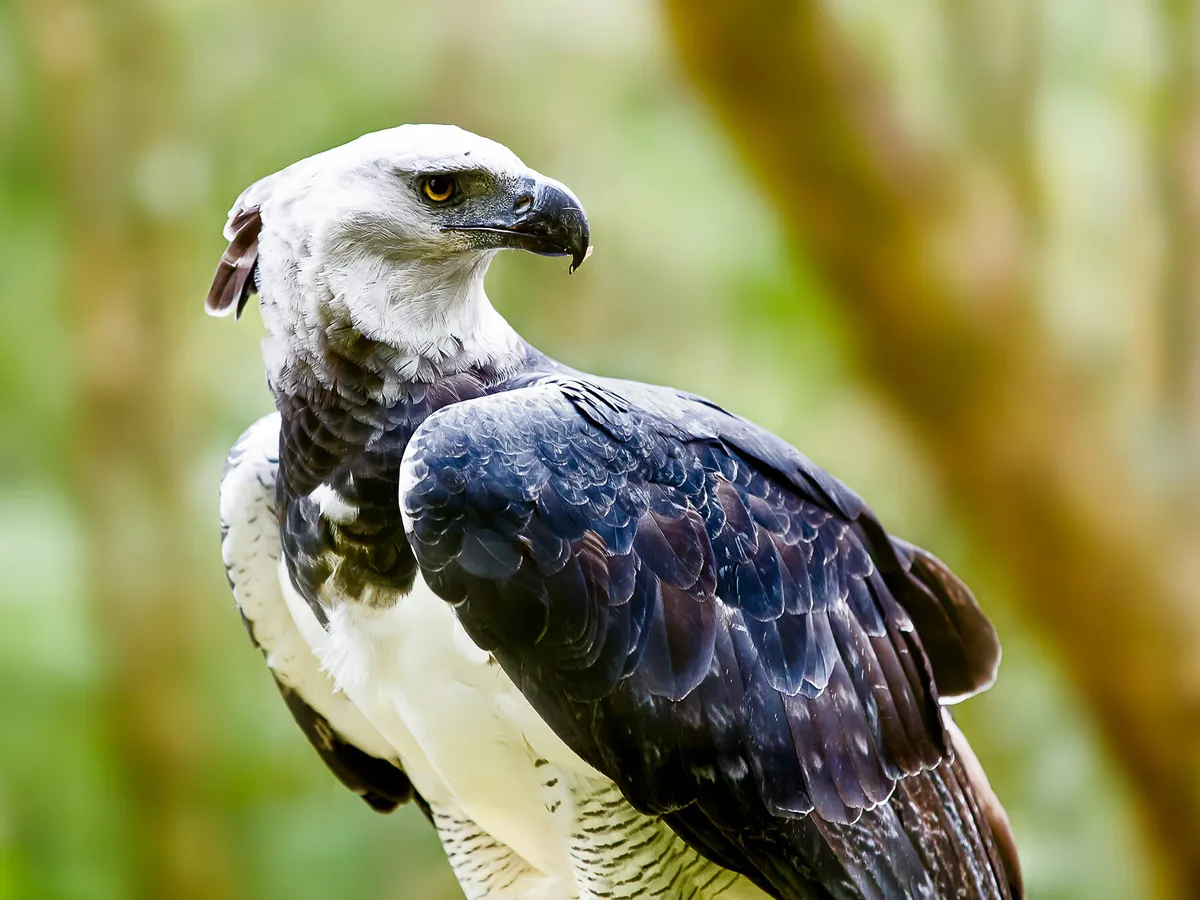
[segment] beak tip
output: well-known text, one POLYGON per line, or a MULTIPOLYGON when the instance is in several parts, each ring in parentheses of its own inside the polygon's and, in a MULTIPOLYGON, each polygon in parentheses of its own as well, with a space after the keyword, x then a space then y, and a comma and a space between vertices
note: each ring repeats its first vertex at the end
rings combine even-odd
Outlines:
POLYGON ((589 244, 583 252, 578 252, 572 257, 572 261, 567 272, 573 275, 578 269, 593 254, 594 246, 589 244))

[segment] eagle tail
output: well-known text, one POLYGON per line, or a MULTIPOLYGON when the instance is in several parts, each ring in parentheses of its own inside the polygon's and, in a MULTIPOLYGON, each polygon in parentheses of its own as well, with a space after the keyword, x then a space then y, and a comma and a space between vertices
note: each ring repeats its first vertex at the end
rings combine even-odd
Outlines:
POLYGON ((963 735, 945 713, 956 754, 935 768, 900 780, 890 801, 864 813, 858 821, 850 825, 813 821, 853 887, 845 896, 889 900, 900 897, 959 897, 974 900, 1022 900, 1024 892, 1015 844, 1006 815, 963 735))

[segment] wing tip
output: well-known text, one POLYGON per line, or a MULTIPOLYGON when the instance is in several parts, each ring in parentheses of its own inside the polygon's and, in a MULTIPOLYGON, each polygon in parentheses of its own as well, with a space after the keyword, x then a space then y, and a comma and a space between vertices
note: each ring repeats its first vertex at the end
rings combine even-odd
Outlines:
POLYGON ((941 701, 951 705, 987 690, 996 680, 1002 656, 1002 648, 994 626, 968 587, 937 556, 892 535, 891 543, 905 571, 909 589, 898 595, 913 620, 933 669, 941 701))

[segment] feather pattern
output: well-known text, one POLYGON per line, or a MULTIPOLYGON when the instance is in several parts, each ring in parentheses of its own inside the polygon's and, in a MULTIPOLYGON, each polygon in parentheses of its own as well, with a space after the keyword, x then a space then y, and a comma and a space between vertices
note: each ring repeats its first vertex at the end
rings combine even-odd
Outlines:
POLYGON ((954 643, 970 633, 986 651, 995 638, 965 589, 932 557, 889 538, 859 498, 778 439, 693 397, 642 385, 556 374, 526 387, 443 408, 418 428, 403 459, 401 500, 415 557, 432 589, 453 604, 471 639, 494 655, 538 712, 579 755, 613 780, 638 810, 662 817, 701 850, 780 896, 794 896, 796 872, 822 870, 822 883, 848 885, 838 896, 921 896, 943 882, 972 886, 972 896, 999 896, 1000 864, 986 825, 972 844, 947 839, 966 827, 962 815, 922 846, 897 803, 959 802, 970 791, 951 779, 953 754, 939 704, 938 676, 959 690, 990 679, 995 659, 980 663, 954 643), (916 600, 921 618, 942 617, 929 654, 907 603, 916 600), (868 835, 887 856, 866 853, 868 835))

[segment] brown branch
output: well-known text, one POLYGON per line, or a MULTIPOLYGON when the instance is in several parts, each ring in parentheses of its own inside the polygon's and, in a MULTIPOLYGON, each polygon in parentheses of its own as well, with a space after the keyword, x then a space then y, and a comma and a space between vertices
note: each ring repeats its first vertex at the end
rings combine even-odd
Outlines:
POLYGON ((842 36, 814 2, 665 0, 678 52, 778 208, 794 242, 823 274, 850 323, 866 373, 918 434, 989 552, 1003 562, 1027 614, 1051 637, 1138 791, 1155 842, 1186 896, 1200 896, 1200 706, 1188 659, 1200 635, 1194 600, 1164 576, 1169 541, 1099 426, 1075 378, 1032 316, 1017 241, 981 226, 968 201, 894 125, 842 36))

